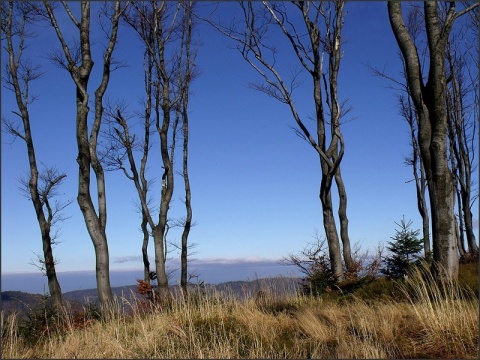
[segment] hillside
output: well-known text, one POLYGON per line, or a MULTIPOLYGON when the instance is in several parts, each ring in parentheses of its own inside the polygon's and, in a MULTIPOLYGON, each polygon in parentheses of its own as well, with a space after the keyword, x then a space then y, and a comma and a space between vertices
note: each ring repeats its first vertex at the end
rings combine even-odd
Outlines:
MULTIPOLYGON (((24 323, 15 316, 2 317, 2 357, 7 358, 246 358, 394 358, 478 358, 478 297, 465 282, 434 282, 428 270, 418 269, 405 281, 395 281, 382 278, 363 286, 355 292, 355 296, 346 296, 340 291, 333 291, 321 297, 306 296, 276 297, 272 293, 288 292, 294 286, 298 286, 298 279, 268 279, 232 282, 200 288, 200 296, 191 296, 185 301, 164 302, 156 306, 148 306, 148 302, 134 302, 126 305, 128 311, 120 313, 107 313, 102 321, 92 313, 78 316, 70 313, 60 321, 39 317, 24 323), (260 289, 265 294, 258 296, 260 289), (401 293, 404 298, 396 298, 401 293)), ((5 299, 23 296, 28 299, 28 294, 5 294, 5 299)), ((82 296, 81 291, 68 296, 82 296)), ((478 272, 473 274, 478 281, 478 272)))
POLYGON ((1 292, 1 309, 7 314, 16 311, 22 313, 28 312, 31 309, 41 305, 43 296, 39 294, 32 294, 19 291, 8 291, 6 292, 1 292))
MULTIPOLYGON (((271 278, 258 279, 250 281, 234 281, 217 284, 206 284, 200 288, 195 285, 191 285, 192 289, 198 288, 206 292, 219 292, 231 295, 237 298, 244 298, 257 293, 261 290, 269 293, 273 295, 293 295, 300 286, 300 278, 275 277, 271 278)), ((30 310, 40 306, 44 295, 34 294, 18 291, 6 291, 1 293, 1 308, 7 316, 11 312, 16 311, 24 315, 30 310)), ((97 303, 98 298, 96 289, 86 289, 84 290, 71 291, 63 294, 64 299, 68 301, 72 307, 77 308, 87 303, 97 303)), ((112 290, 116 296, 129 298, 133 295, 136 295, 136 285, 114 287, 112 290)), ((171 287, 172 294, 178 294, 179 290, 179 286, 175 285, 171 287)))

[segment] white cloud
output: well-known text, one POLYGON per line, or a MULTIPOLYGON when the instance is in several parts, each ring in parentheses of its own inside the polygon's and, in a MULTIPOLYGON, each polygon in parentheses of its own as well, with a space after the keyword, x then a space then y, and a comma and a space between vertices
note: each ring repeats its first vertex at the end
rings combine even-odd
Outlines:
POLYGON ((125 256, 121 257, 116 257, 113 261, 114 263, 118 263, 135 262, 142 262, 142 256, 125 256))
MULTIPOLYGON (((189 263, 200 265, 224 265, 247 264, 277 264, 282 259, 270 259, 257 256, 247 256, 249 257, 227 258, 223 258, 219 257, 215 258, 190 258, 189 263)), ((136 262, 142 264, 143 260, 142 256, 120 256, 113 259, 112 262, 119 264, 130 262, 136 262)), ((176 258, 169 260, 168 259, 167 264, 176 265, 180 263, 179 259, 176 258)), ((153 263, 155 259, 150 259, 150 262, 153 263)))
POLYGON ((281 259, 269 259, 256 256, 248 256, 250 257, 228 258, 215 258, 193 259, 190 260, 192 264, 201 265, 226 265, 247 264, 271 264, 277 265, 281 259))

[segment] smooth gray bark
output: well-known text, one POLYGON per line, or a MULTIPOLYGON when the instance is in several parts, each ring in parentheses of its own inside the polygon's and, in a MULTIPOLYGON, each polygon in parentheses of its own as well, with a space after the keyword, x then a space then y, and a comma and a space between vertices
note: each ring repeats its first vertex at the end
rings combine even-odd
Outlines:
MULTIPOLYGON (((455 168, 454 174, 455 178, 455 188, 458 194, 457 199, 460 233, 460 240, 464 245, 464 231, 466 236, 469 252, 475 253, 479 251, 473 229, 472 213, 470 207, 472 196, 472 181, 471 177, 472 169, 472 163, 471 158, 474 150, 468 145, 467 134, 467 127, 472 126, 467 121, 465 98, 470 90, 465 89, 464 79, 461 73, 464 66, 463 59, 459 58, 450 41, 446 43, 448 48, 446 54, 450 74, 449 79, 450 86, 447 89, 447 108, 449 116, 449 128, 450 150, 452 158, 451 162, 455 168)), ((475 132, 473 130, 471 142, 475 137, 475 132)))
POLYGON ((121 13, 120 2, 114 2, 114 12, 111 20, 111 28, 108 45, 105 51, 101 81, 94 94, 94 120, 90 134, 88 130, 88 116, 90 112, 88 86, 94 63, 91 56, 90 23, 90 1, 84 1, 80 3, 81 10, 79 22, 72 14, 67 3, 62 3, 70 18, 79 30, 79 40, 81 56, 80 66, 77 65, 71 54, 71 50, 65 41, 51 6, 48 2, 44 1, 50 20, 60 42, 67 62, 66 66, 76 86, 76 102, 77 106, 76 123, 76 134, 78 150, 77 162, 79 167, 79 176, 77 201, 85 220, 86 226, 94 247, 96 263, 96 277, 99 300, 102 307, 110 307, 114 301, 110 283, 109 268, 109 253, 106 233, 107 213, 105 180, 103 168, 98 158, 97 150, 98 136, 104 111, 102 101, 110 79, 111 63, 111 58, 117 39, 119 19, 121 13), (94 172, 97 189, 98 215, 93 202, 90 190, 91 182, 91 168, 94 172))
POLYGON ((184 17, 183 24, 184 24, 182 45, 185 49, 185 73, 183 76, 181 90, 181 111, 183 139, 183 151, 182 172, 184 181, 186 217, 183 226, 183 230, 181 238, 181 276, 180 283, 184 293, 187 294, 188 276, 188 238, 191 230, 193 213, 191 203, 191 192, 188 163, 189 147, 189 116, 188 112, 190 84, 195 75, 193 68, 193 62, 194 58, 191 51, 192 33, 192 14, 194 3, 189 2, 184 5, 184 17))
MULTIPOLYGON (((117 133, 127 151, 132 174, 127 176, 134 180, 141 201, 142 211, 146 216, 154 240, 155 266, 159 291, 166 295, 168 291, 168 279, 166 268, 168 221, 168 214, 174 189, 174 161, 177 136, 180 120, 183 120, 184 140, 184 175, 186 192, 187 220, 182 238, 182 287, 186 269, 186 253, 183 249, 186 244, 191 223, 190 191, 187 166, 188 150, 188 94, 192 73, 183 63, 186 55, 188 67, 190 66, 189 49, 191 38, 191 13, 187 10, 193 5, 189 3, 178 4, 162 1, 132 3, 133 12, 125 15, 125 20, 139 35, 145 46, 145 57, 148 63, 146 76, 147 108, 145 119, 146 123, 151 114, 160 140, 159 147, 163 170, 158 220, 153 221, 147 202, 146 194, 147 182, 139 180, 134 159, 127 124, 119 112, 116 117, 117 121, 123 128, 123 134, 117 133), (190 21, 187 28, 182 28, 184 21, 190 21), (180 46, 176 47, 177 41, 176 35, 180 37, 180 46), (173 58, 170 51, 175 47, 173 58), (184 9, 183 15, 181 15, 180 9, 184 9)), ((148 148, 144 147, 144 162, 141 169, 143 179, 148 148)), ((145 134, 150 128, 145 127, 145 134)), ((145 144, 149 140, 145 136, 145 144)))
POLYGON ((337 188, 339 199, 339 203, 338 214, 340 222, 340 235, 342 243, 343 258, 345 262, 345 265, 347 270, 351 276, 357 276, 356 271, 356 267, 352 255, 351 247, 348 230, 347 204, 347 194, 346 190, 341 173, 340 166, 335 174, 335 181, 337 188))
POLYGON ((427 83, 423 83, 419 59, 416 47, 410 36, 402 17, 402 8, 400 2, 392 1, 387 4, 390 23, 405 62, 408 86, 417 112, 419 129, 418 140, 420 151, 425 168, 429 192, 432 223, 433 257, 434 263, 433 271, 437 277, 454 279, 458 276, 458 251, 455 233, 454 200, 454 192, 452 180, 452 174, 448 166, 447 151, 447 116, 445 102, 446 79, 444 55, 446 43, 454 20, 464 12, 455 13, 455 3, 450 3, 450 8, 440 28, 437 5, 435 1, 424 2, 424 14, 429 53, 429 69, 427 83))
POLYGON ((34 16, 28 8, 10 1, 8 5, 2 4, 2 22, 4 21, 5 36, 7 43, 6 49, 8 54, 7 73, 8 78, 6 82, 14 92, 19 113, 14 111, 21 119, 23 127, 23 133, 11 124, 7 124, 7 130, 13 135, 22 139, 26 144, 29 168, 28 193, 34 207, 41 234, 43 254, 43 264, 47 278, 48 286, 54 308, 59 312, 62 308, 62 292, 56 273, 52 247, 53 241, 51 233, 51 228, 58 209, 52 209, 49 202, 49 198, 55 187, 59 185, 66 175, 53 172, 52 176, 48 176, 48 169, 45 180, 45 188, 39 191, 39 172, 37 164, 35 149, 30 123, 30 117, 28 109, 29 100, 29 82, 41 76, 34 68, 29 66, 22 58, 22 54, 25 47, 26 27, 29 20, 34 16), (19 13, 18 23, 14 31, 14 9, 18 6, 19 13), (19 79, 19 67, 27 74, 20 74, 23 80, 23 85, 19 79), (14 50, 14 37, 18 37, 18 46, 14 50))
POLYGON ((412 170, 416 187, 417 207, 422 219, 422 230, 424 246, 424 255, 429 258, 431 255, 430 236, 429 213, 425 196, 427 188, 427 185, 424 168, 416 135, 418 122, 415 111, 409 94, 405 97, 401 95, 399 99, 401 114, 407 122, 409 124, 412 148, 412 157, 406 159, 406 163, 412 166, 412 170))

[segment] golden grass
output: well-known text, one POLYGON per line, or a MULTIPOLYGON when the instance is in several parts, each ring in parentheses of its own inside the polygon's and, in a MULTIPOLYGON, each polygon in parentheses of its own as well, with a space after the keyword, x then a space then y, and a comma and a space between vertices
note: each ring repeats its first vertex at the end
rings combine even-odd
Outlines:
POLYGON ((62 329, 44 338, 31 347, 18 335, 16 315, 1 317, 2 333, 2 358, 9 358, 375 358, 478 358, 478 298, 472 293, 462 292, 455 283, 444 283, 439 287, 420 270, 409 279, 404 288, 409 302, 382 300, 371 303, 354 297, 351 301, 331 301, 300 296, 277 298, 266 289, 262 297, 249 296, 241 301, 227 294, 194 295, 187 302, 179 301, 151 308, 140 301, 128 301, 125 296, 121 300, 131 314, 114 314, 106 321, 86 321, 82 327, 69 315, 62 329))
POLYGON ((423 352, 445 358, 466 357, 470 354, 478 356, 478 344, 479 332, 478 325, 479 307, 478 298, 474 292, 467 288, 461 288, 457 282, 449 281, 435 282, 427 268, 416 268, 412 277, 407 281, 403 290, 407 294, 419 328, 417 333, 422 336, 416 340, 417 352, 423 352))

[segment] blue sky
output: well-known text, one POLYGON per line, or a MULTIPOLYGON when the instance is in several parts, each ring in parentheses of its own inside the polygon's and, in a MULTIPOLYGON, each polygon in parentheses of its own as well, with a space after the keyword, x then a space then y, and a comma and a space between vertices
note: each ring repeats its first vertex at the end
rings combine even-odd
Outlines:
MULTIPOLYGON (((190 242, 198 244, 192 257, 200 264, 260 262, 273 264, 290 253, 299 251, 311 240, 316 228, 323 235, 321 208, 318 196, 320 175, 319 160, 312 148, 289 128, 295 124, 288 107, 248 87, 249 83, 260 80, 234 48, 234 44, 204 24, 199 24, 196 35, 201 41, 198 51, 197 65, 202 74, 193 84, 190 105, 190 178, 192 190, 193 218, 197 225, 191 231, 190 242)), ((394 75, 400 75, 400 62, 395 41, 389 25, 385 2, 351 2, 346 5, 347 14, 343 33, 344 51, 339 78, 340 99, 349 99, 354 119, 343 126, 345 149, 342 171, 348 196, 349 233, 352 243, 360 242, 363 249, 373 249, 394 235, 397 222, 404 216, 413 221, 413 228, 421 228, 421 220, 416 207, 415 189, 410 168, 404 165, 404 157, 410 153, 408 125, 399 117, 394 91, 388 88, 387 80, 373 76, 366 63, 382 68, 394 75)), ((40 97, 30 107, 32 129, 38 160, 58 167, 69 175, 60 191, 73 202, 63 213, 71 218, 60 224, 60 243, 54 249, 58 272, 95 270, 94 250, 76 201, 77 173, 75 131, 75 87, 65 70, 55 68, 47 59, 48 53, 59 46, 51 28, 44 26, 35 29, 39 35, 26 51, 34 61, 42 65, 45 75, 31 84, 31 91, 40 97)), ((1 274, 35 272, 36 268, 29 264, 41 250, 41 239, 32 203, 18 191, 18 178, 28 170, 25 144, 2 133, 2 185, 1 274)), ((111 271, 138 270, 141 278, 141 239, 139 214, 135 211, 136 193, 133 183, 120 172, 109 172, 106 179, 108 208, 107 234, 109 243, 111 271)), ((115 57, 130 65, 113 72, 108 92, 111 98, 123 98, 133 113, 142 93, 143 74, 141 44, 129 28, 121 26, 115 57)), ((304 73, 304 86, 296 91, 296 104, 303 117, 313 112, 309 79, 304 73)), ((170 217, 181 217, 184 213, 182 179, 178 176, 170 217)), ((16 108, 12 94, 2 88, 2 117, 16 108)), ((101 33, 95 32, 93 38, 97 43, 94 53, 97 72, 100 66, 101 33)), ((232 280, 254 278, 252 270, 239 270, 231 274, 232 280)), ((152 155, 150 176, 159 178, 161 168, 152 155)), ((236 4, 223 3, 220 8, 228 17, 236 4)), ((171 241, 180 240, 180 232, 169 232, 171 241)), ((59 11, 59 21, 67 26, 69 19, 59 11)), ((295 60, 286 51, 283 59, 289 65, 295 60)), ((98 85, 98 77, 92 76, 90 90, 98 85)), ((478 206, 473 206, 474 218, 478 220, 478 206)), ((153 263, 153 247, 149 246, 150 255, 153 263)), ((170 256, 176 260, 180 255, 174 252, 170 256)), ((314 122, 306 122, 313 130, 314 122)), ((200 8, 209 6, 201 2, 200 8)))

